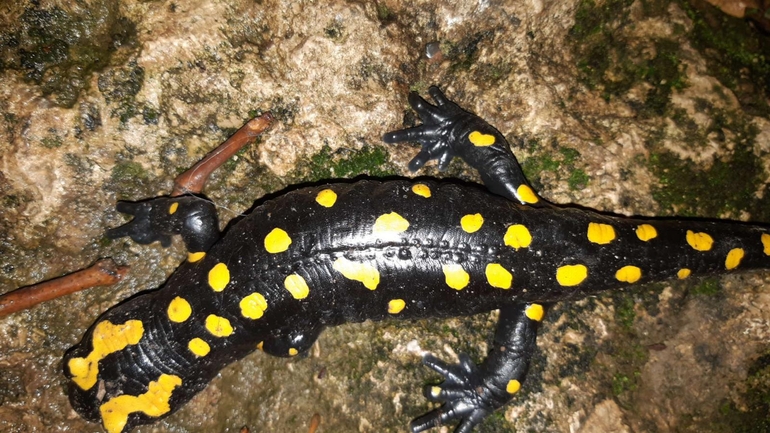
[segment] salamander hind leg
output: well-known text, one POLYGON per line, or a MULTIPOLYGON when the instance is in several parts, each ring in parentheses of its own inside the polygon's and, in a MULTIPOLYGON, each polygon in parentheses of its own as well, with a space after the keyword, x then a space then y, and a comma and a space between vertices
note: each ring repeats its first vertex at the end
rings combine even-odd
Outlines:
POLYGON ((441 407, 414 420, 410 426, 412 433, 422 432, 447 423, 459 422, 454 433, 468 433, 487 416, 510 401, 520 388, 528 369, 530 360, 535 348, 537 328, 544 314, 544 306, 540 304, 522 304, 501 308, 492 350, 486 360, 480 365, 476 366, 466 354, 459 355, 460 364, 450 365, 431 355, 426 355, 423 360, 424 364, 443 376, 445 381, 440 385, 425 387, 424 394, 429 400, 444 403, 441 407))
POLYGON ((502 134, 478 116, 463 110, 460 106, 449 100, 435 85, 428 90, 437 105, 432 105, 415 93, 409 94, 409 103, 424 123, 420 126, 386 133, 382 139, 388 143, 415 141, 421 143, 422 149, 410 162, 409 167, 411 171, 416 171, 429 161, 434 159, 438 160, 438 168, 443 171, 454 156, 458 156, 478 171, 485 185, 494 193, 520 203, 536 206, 546 204, 534 191, 528 183, 516 159, 502 134))

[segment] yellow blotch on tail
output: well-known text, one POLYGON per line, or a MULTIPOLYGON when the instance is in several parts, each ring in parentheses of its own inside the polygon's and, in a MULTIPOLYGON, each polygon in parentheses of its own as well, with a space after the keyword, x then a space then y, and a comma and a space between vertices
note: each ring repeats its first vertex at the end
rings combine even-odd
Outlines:
POLYGON ((725 262, 725 266, 727 270, 732 270, 738 267, 741 261, 745 254, 744 250, 740 248, 734 248, 729 251, 726 258, 725 262))
POLYGON ((264 314, 264 311, 269 307, 265 298, 261 293, 254 292, 246 296, 238 303, 241 310, 241 314, 245 317, 254 320, 261 318, 264 314))
POLYGON ((412 186, 412 192, 419 196, 426 198, 430 198, 431 196, 431 191, 429 187, 427 185, 423 184, 416 184, 412 186))
POLYGON ((402 299, 393 299, 388 302, 388 313, 391 314, 397 314, 401 312, 405 307, 405 301, 402 299))
POLYGON ((216 292, 221 292, 226 287, 230 280, 230 273, 228 267, 223 263, 217 263, 209 272, 208 277, 208 281, 210 288, 216 292))
POLYGON ((708 251, 712 248, 713 242, 713 238, 706 233, 700 232, 696 233, 690 230, 686 231, 686 240, 689 245, 694 249, 698 251, 708 251))
POLYGON ((336 202, 337 198, 337 194, 331 189, 324 189, 317 194, 316 198, 316 202, 322 206, 329 208, 333 206, 336 202))
POLYGON ((528 185, 522 184, 516 189, 516 195, 518 199, 524 203, 531 204, 538 202, 539 200, 537 196, 531 188, 528 185))
POLYGON ((602 245, 607 244, 614 240, 616 236, 614 228, 610 225, 601 223, 597 223, 591 222, 588 227, 587 234, 589 241, 598 244, 602 245))
POLYGON ((396 234, 401 233, 407 230, 409 226, 409 222, 395 211, 390 213, 379 216, 374 223, 372 231, 376 234, 396 234))
POLYGON ((482 226, 484 222, 484 219, 481 214, 477 213, 475 214, 470 214, 466 215, 461 218, 461 227, 465 232, 469 233, 473 233, 479 230, 482 226))
POLYGON ((213 335, 217 337, 226 337, 232 334, 234 330, 228 319, 212 314, 206 317, 205 324, 205 328, 213 335))
POLYGON ((194 263, 199 261, 205 257, 206 253, 204 252, 189 252, 188 255, 188 262, 194 263))
POLYGON ((687 268, 681 268, 677 273, 677 277, 680 279, 684 279, 688 278, 691 274, 691 270, 687 268))
POLYGON ((516 249, 529 247, 532 241, 532 237, 526 226, 520 224, 516 224, 508 227, 504 236, 504 241, 505 245, 512 247, 516 249))
POLYGON ((158 417, 170 412, 169 400, 175 388, 182 385, 182 379, 175 375, 161 374, 157 381, 149 382, 148 391, 137 396, 123 395, 112 398, 100 406, 100 411, 104 427, 108 433, 120 433, 126 424, 131 413, 141 412, 150 417, 158 417))
POLYGON ((170 303, 167 310, 167 314, 169 318, 172 322, 180 323, 186 321, 190 316, 192 312, 192 308, 188 301, 181 297, 177 296, 170 303))
POLYGON ((495 143, 495 139, 494 135, 486 134, 482 133, 479 131, 472 131, 468 136, 469 141, 475 146, 480 147, 485 147, 493 145, 495 143))
POLYGON ((649 224, 642 224, 637 227, 636 232, 637 237, 641 240, 645 242, 657 237, 657 233, 656 228, 649 224))
POLYGON ((375 290, 380 282, 380 275, 378 270, 372 265, 365 263, 359 263, 348 260, 343 257, 339 257, 333 264, 333 268, 348 279, 360 282, 369 290, 375 290))
POLYGON ((576 265, 568 265, 562 266, 557 269, 556 276, 557 282, 562 286, 575 286, 587 279, 588 271, 587 267, 581 264, 576 265))
POLYGON ((764 254, 770 256, 770 234, 764 233, 761 236, 761 241, 763 245, 763 248, 764 254))
POLYGON ((267 252, 274 254, 286 251, 289 247, 292 241, 287 232, 279 228, 273 228, 264 239, 264 246, 267 252))
POLYGON ((510 394, 514 394, 518 392, 519 391, 521 387, 521 383, 517 380, 513 379, 508 382, 506 388, 506 392, 510 394))
POLYGON ((635 266, 624 266, 617 271, 615 275, 617 280, 623 282, 634 283, 638 281, 641 277, 642 273, 640 268, 635 266))
POLYGON ((470 278, 469 274, 465 271, 461 265, 457 264, 442 264, 442 270, 445 276, 445 281, 448 286, 456 290, 461 290, 469 284, 470 278))
POLYGON ((135 345, 141 340, 144 330, 141 320, 130 320, 122 324, 114 325, 106 319, 95 326, 92 336, 93 351, 85 358, 73 358, 69 360, 68 365, 69 370, 72 375, 72 379, 82 390, 89 390, 96 384, 98 375, 98 362, 109 354, 123 350, 129 345, 135 345))
POLYGON ((543 317, 545 312, 543 306, 540 304, 534 303, 527 306, 525 310, 525 314, 529 319, 537 322, 541 321, 543 317))
POLYGON ((489 263, 485 269, 485 275, 489 284, 493 287, 504 289, 508 289, 511 287, 513 279, 513 275, 501 265, 497 263, 489 263))
POLYGON ((207 355, 210 351, 210 347, 208 343, 201 339, 196 337, 188 342, 188 349, 194 354, 198 357, 202 357, 207 355))
POLYGON ((304 278, 298 274, 291 274, 285 278, 284 282, 284 286, 291 294, 293 298, 298 300, 303 299, 307 297, 309 293, 309 288, 304 278))

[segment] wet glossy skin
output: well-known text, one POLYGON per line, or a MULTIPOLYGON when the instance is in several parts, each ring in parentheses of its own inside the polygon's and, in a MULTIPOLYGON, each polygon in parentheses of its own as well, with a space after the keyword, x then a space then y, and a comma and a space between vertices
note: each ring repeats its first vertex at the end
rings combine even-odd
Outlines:
POLYGON ((500 320, 489 357, 478 367, 462 355, 460 365, 449 365, 429 355, 423 362, 446 377, 443 385, 426 388, 426 396, 445 405, 411 423, 416 433, 449 422, 458 422, 456 432, 468 432, 489 413, 506 404, 521 387, 534 346, 537 327, 549 303, 579 298, 604 290, 623 289, 632 284, 770 266, 770 233, 766 227, 743 224, 672 220, 619 219, 576 208, 559 208, 546 203, 531 190, 503 137, 483 120, 462 110, 432 87, 436 107, 413 95, 409 98, 425 125, 384 135, 387 142, 420 141, 424 148, 409 165, 414 171, 433 158, 443 167, 457 155, 479 170, 490 192, 474 186, 426 181, 405 181, 339 183, 300 189, 261 204, 219 238, 213 207, 196 197, 159 198, 136 205, 121 205, 136 218, 110 234, 146 243, 182 233, 191 255, 160 290, 137 296, 103 314, 64 361, 73 407, 86 418, 102 422, 108 432, 126 431, 174 412, 203 388, 226 365, 259 348, 274 356, 294 356, 307 350, 326 326, 371 320, 461 316, 500 308, 500 320))

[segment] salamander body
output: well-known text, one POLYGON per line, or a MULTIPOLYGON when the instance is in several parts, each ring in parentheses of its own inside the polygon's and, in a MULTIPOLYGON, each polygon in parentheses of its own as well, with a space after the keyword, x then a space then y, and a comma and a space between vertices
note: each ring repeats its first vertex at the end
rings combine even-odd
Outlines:
POLYGON ((293 356, 307 351, 325 327, 369 320, 464 316, 501 308, 500 320, 489 357, 480 367, 461 355, 459 365, 449 365, 429 355, 423 361, 447 379, 441 386, 427 387, 426 396, 445 405, 411 423, 412 432, 423 431, 447 422, 458 422, 457 432, 468 432, 490 412, 506 404, 522 385, 534 346, 537 326, 550 303, 580 298, 603 291, 627 288, 631 284, 770 267, 770 229, 758 225, 690 220, 617 218, 578 208, 562 208, 545 203, 528 185, 502 135, 476 116, 464 111, 432 87, 436 107, 413 94, 410 99, 425 125, 385 135, 386 142, 420 140, 424 147, 409 167, 416 170, 431 158, 444 167, 455 154, 478 169, 491 192, 475 186, 435 181, 365 181, 329 184, 299 189, 263 203, 227 231, 221 239, 210 229, 213 209, 196 197, 160 198, 122 209, 136 215, 135 220, 111 233, 147 243, 181 233, 191 251, 188 259, 159 290, 136 296, 106 312, 65 356, 65 373, 70 379, 70 397, 73 407, 88 420, 101 421, 108 432, 128 431, 135 425, 150 423, 175 411, 202 389, 226 365, 258 349, 275 356, 293 356))

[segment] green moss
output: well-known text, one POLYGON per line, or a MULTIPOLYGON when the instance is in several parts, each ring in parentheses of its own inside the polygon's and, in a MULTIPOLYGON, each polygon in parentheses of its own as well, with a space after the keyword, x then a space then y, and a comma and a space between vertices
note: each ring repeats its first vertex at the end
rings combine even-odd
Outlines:
POLYGON ((388 162, 388 153, 381 147, 365 146, 360 150, 352 151, 348 149, 340 149, 334 153, 329 146, 324 146, 320 152, 312 156, 307 166, 298 168, 291 176, 297 179, 311 182, 326 179, 346 179, 364 174, 375 177, 382 177, 396 174, 397 170, 388 162))
POLYGON ((707 101, 696 101, 696 110, 708 116, 709 124, 699 127, 681 110, 674 111, 674 121, 684 133, 679 145, 696 154, 703 148, 719 143, 723 153, 708 166, 703 167, 664 148, 662 142, 666 137, 665 133, 650 138, 647 143, 652 152, 647 163, 652 173, 658 177, 660 183, 652 188, 653 197, 661 206, 662 214, 722 218, 736 218, 744 211, 749 212, 753 220, 761 221, 770 220, 770 201, 758 198, 757 192, 763 189, 767 192, 770 187, 765 184, 765 175, 761 160, 766 156, 754 154, 758 130, 751 120, 741 112, 729 112, 714 108, 707 101))
POLYGON ((740 399, 740 405, 733 401, 723 403, 715 414, 714 431, 738 433, 770 432, 770 352, 761 356, 750 366, 740 399))
POLYGON ((719 279, 713 278, 706 278, 693 288, 691 288, 690 293, 694 295, 708 296, 712 296, 716 295, 721 292, 722 289, 721 284, 719 279))
POLYGON ((494 35, 493 31, 482 31, 467 36, 455 43, 449 42, 443 43, 441 51, 450 62, 450 72, 467 71, 477 60, 479 51, 479 47, 483 40, 491 40, 494 35))
POLYGON ((523 161, 521 165, 524 173, 528 180, 532 181, 536 189, 540 187, 540 180, 543 172, 551 172, 556 174, 557 180, 564 180, 565 176, 570 190, 578 190, 586 187, 590 179, 583 169, 575 167, 580 155, 577 150, 570 148, 557 146, 558 152, 554 152, 554 148, 544 148, 539 141, 534 139, 529 141, 527 145, 529 149, 534 155, 523 161))
POLYGON ((131 161, 124 161, 115 165, 112 170, 109 185, 108 183, 107 188, 116 192, 119 198, 125 197, 134 199, 137 197, 146 197, 148 186, 151 180, 149 175, 139 163, 131 161))
POLYGON ((770 35, 759 32, 748 21, 730 16, 709 5, 681 0, 677 1, 693 23, 692 30, 688 36, 693 46, 701 52, 708 62, 708 70, 716 76, 722 84, 731 89, 738 98, 744 110, 753 115, 770 115, 770 108, 767 101, 770 96, 770 35))
POLYGON ((623 326, 628 329, 632 327, 635 317, 636 317, 634 309, 635 303, 633 295, 629 294, 621 294, 615 298, 615 316, 618 322, 623 326))
POLYGON ((579 169, 575 169, 570 175, 568 179, 568 185, 571 190, 577 190, 585 188, 590 180, 587 174, 583 170, 579 169))
POLYGON ((27 8, 18 18, 14 27, 0 33, 0 56, 0 66, 4 69, 13 69, 23 72, 26 79, 38 85, 42 94, 60 106, 69 107, 74 105, 81 91, 88 86, 90 75, 108 64, 112 56, 119 47, 132 45, 136 35, 134 24, 120 15, 118 2, 95 2, 87 8, 81 8, 82 13, 74 14, 58 7, 45 9, 35 6, 27 8))
POLYGON ((638 382, 641 376, 641 372, 637 371, 631 376, 619 373, 618 373, 613 376, 612 385, 612 389, 613 395, 618 396, 622 394, 627 391, 635 391, 638 387, 638 382))
POLYGON ((342 41, 344 34, 344 27, 341 22, 337 20, 334 20, 328 24, 324 29, 324 35, 328 38, 335 41, 342 41))
POLYGON ((62 146, 63 143, 62 138, 56 135, 51 135, 53 136, 48 136, 42 139, 41 143, 43 147, 50 149, 58 148, 62 146))
POLYGON ((100 75, 98 81, 98 88, 105 98, 113 107, 111 114, 112 117, 118 117, 122 123, 126 122, 132 117, 140 113, 140 109, 137 105, 135 97, 141 89, 144 81, 144 69, 136 64, 136 62, 131 62, 124 66, 113 68, 100 75))
MULTIPOLYGON (((625 100, 637 109, 640 114, 646 117, 663 115, 667 111, 673 90, 686 87, 685 77, 679 56, 679 41, 667 39, 660 39, 642 42, 629 40, 623 29, 632 24, 629 14, 632 1, 626 0, 608 0, 598 6, 591 0, 584 0, 579 3, 576 13, 576 23, 570 31, 579 74, 579 80, 590 89, 600 91, 605 100, 620 99, 625 100), (627 97, 627 92, 643 82, 648 89, 642 103, 627 97)), ((646 1, 649 14, 657 13, 662 6, 646 1)))
POLYGON ((376 7, 377 13, 377 18, 381 23, 386 24, 391 22, 395 20, 395 14, 386 4, 377 3, 376 7))

